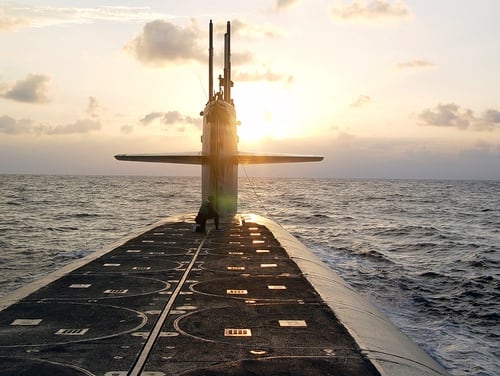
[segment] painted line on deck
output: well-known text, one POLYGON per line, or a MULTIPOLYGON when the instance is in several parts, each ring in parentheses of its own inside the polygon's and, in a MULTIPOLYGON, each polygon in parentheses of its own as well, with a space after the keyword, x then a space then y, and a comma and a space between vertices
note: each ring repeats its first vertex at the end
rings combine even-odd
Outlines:
POLYGON ((184 285, 206 240, 210 232, 208 232, 202 240, 188 266, 184 272, 176 287, 162 311, 157 321, 139 355, 132 369, 128 374, 130 376, 139 376, 142 372, 146 362, 155 343, 160 333, 162 327, 178 295, 184 286, 184 285))

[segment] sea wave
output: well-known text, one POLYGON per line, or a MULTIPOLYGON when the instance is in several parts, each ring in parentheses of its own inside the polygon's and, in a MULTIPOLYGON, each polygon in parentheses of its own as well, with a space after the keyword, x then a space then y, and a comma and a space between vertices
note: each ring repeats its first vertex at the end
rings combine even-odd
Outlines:
MULTIPOLYGON (((485 182, 295 179, 241 179, 238 207, 244 212, 253 212, 271 217, 305 244, 332 269, 345 279, 367 299, 377 306, 403 331, 446 367, 454 375, 493 375, 497 372, 499 348, 500 276, 498 269, 500 262, 500 182, 485 182)), ((131 232, 166 216, 195 212, 200 204, 200 178, 108 177, 61 176, 60 177, 0 175, 0 297, 22 285, 108 244, 131 232)))

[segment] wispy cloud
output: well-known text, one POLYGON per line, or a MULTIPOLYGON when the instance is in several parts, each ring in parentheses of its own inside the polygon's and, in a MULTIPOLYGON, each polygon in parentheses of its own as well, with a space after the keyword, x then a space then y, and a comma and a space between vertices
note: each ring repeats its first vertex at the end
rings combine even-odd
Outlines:
MULTIPOLYGON (((255 60, 255 55, 250 52, 246 51, 242 52, 231 52, 231 61, 233 68, 233 70, 235 66, 244 65, 251 63, 255 60)), ((223 61, 223 54, 218 54, 219 60, 219 61, 223 61)))
MULTIPOLYGON (((231 20, 231 33, 238 36, 250 38, 276 38, 281 37, 285 35, 285 31, 273 25, 265 24, 267 25, 257 24, 250 24, 241 19, 236 18, 236 19, 231 20)), ((214 30, 216 34, 222 35, 227 31, 226 22, 216 22, 214 25, 214 30)))
POLYGON ((480 116, 476 116, 472 109, 463 108, 453 103, 448 104, 439 104, 433 109, 425 109, 418 115, 419 125, 427 126, 448 127, 456 128, 464 130, 467 129, 471 129, 477 131, 491 131, 500 130, 500 110, 488 109, 480 116))
POLYGON ((4 89, 0 94, 1 97, 19 102, 32 103, 45 103, 49 102, 48 93, 48 85, 50 81, 50 77, 43 75, 29 74, 26 78, 18 81, 13 84, 6 84, 4 89))
POLYGON ((279 11, 288 9, 298 5, 303 1, 301 0, 276 0, 276 10, 279 11))
POLYGON ((23 27, 29 26, 30 24, 29 20, 23 17, 17 17, 9 15, 2 9, 0 9, 0 33, 3 32, 11 31, 16 30, 23 27))
POLYGON ((397 69, 413 69, 428 68, 435 67, 435 64, 426 60, 423 60, 415 59, 413 60, 399 63, 395 65, 396 70, 397 69))
POLYGON ((98 118, 105 109, 100 105, 95 97, 91 96, 89 99, 88 105, 86 111, 85 111, 87 115, 91 118, 98 118))
POLYGON ((370 102, 371 101, 371 97, 366 95, 361 95, 353 101, 350 106, 353 107, 360 107, 370 102))
POLYGON ((0 133, 7 134, 18 134, 29 133, 33 131, 33 121, 29 119, 21 119, 17 120, 9 116, 5 115, 0 117, 0 133))
POLYGON ((253 71, 236 71, 233 73, 233 77, 236 81, 241 82, 254 82, 258 81, 273 82, 273 83, 280 82, 288 85, 293 84, 295 78, 291 75, 283 73, 277 73, 272 71, 267 66, 262 69, 256 69, 253 71))
POLYGON ((182 114, 178 111, 169 111, 167 112, 152 112, 144 116, 140 121, 141 125, 147 126, 156 122, 158 122, 163 125, 167 126, 167 130, 171 130, 173 126, 176 131, 182 132, 186 130, 186 126, 193 126, 198 129, 201 129, 202 121, 201 117, 196 118, 182 114))
POLYGON ((370 1, 353 1, 349 4, 344 5, 343 1, 336 1, 330 10, 330 14, 334 19, 343 21, 370 22, 374 22, 403 19, 410 16, 410 12, 404 1, 400 0, 393 1, 383 0, 372 0, 370 1))
POLYGON ((117 6, 83 7, 65 7, 43 6, 32 6, 13 3, 7 3, 0 12, 0 32, 13 29, 24 26, 42 27, 66 23, 89 23, 97 21, 114 21, 118 22, 139 21, 147 21, 157 19, 171 18, 171 15, 153 12, 147 7, 117 6))
POLYGON ((50 126, 42 125, 35 128, 35 132, 50 135, 59 135, 78 134, 87 133, 101 129, 102 127, 101 123, 98 121, 90 119, 82 119, 74 122, 75 123, 63 124, 65 125, 50 126))
POLYGON ((273 5, 261 11, 265 14, 274 14, 287 11, 298 6, 299 5, 305 1, 303 0, 275 0, 273 5))
POLYGON ((17 119, 7 115, 0 116, 0 133, 12 135, 28 134, 39 135, 61 135, 82 134, 100 130, 103 127, 99 119, 102 108, 94 97, 89 97, 89 101, 86 111, 87 117, 68 123, 55 125, 43 123, 38 123, 34 120, 25 118, 17 119))
POLYGON ((36 125, 34 121, 30 119, 20 119, 18 120, 6 115, 0 117, 0 133, 8 134, 12 135, 25 134, 50 135, 63 135, 87 133, 101 129, 102 127, 101 123, 98 121, 90 119, 84 119, 78 120, 73 123, 53 126, 52 125, 40 124, 36 125))
POLYGON ((121 128, 121 132, 124 134, 129 134, 133 132, 134 128, 132 125, 123 125, 121 128))
POLYGON ((125 49, 133 55, 140 61, 145 64, 157 66, 162 66, 171 62, 200 61, 205 62, 206 58, 203 48, 199 46, 201 31, 193 21, 186 27, 179 26, 171 22, 162 20, 156 20, 146 24, 140 34, 126 44, 125 49))

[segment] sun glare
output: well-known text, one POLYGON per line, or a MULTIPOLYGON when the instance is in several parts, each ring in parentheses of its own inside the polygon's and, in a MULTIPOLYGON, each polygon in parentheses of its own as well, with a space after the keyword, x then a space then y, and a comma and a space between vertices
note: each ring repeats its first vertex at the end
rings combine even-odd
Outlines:
POLYGON ((294 119, 292 106, 287 100, 286 96, 274 96, 275 91, 268 90, 264 91, 261 87, 252 86, 252 87, 247 86, 242 92, 235 95, 237 118, 241 123, 238 127, 238 134, 241 142, 249 143, 254 143, 264 138, 281 139, 297 136, 300 132, 298 125, 297 119, 294 119))

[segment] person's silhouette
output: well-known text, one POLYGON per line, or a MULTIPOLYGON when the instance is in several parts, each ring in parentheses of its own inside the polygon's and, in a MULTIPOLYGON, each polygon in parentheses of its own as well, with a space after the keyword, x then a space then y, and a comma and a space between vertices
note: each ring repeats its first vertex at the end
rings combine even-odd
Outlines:
POLYGON ((199 225, 196 230, 198 232, 205 232, 206 222, 209 219, 214 219, 215 226, 217 231, 219 228, 219 216, 217 211, 215 207, 214 200, 212 195, 210 195, 207 200, 202 203, 200 207, 199 211, 194 221, 199 225))

